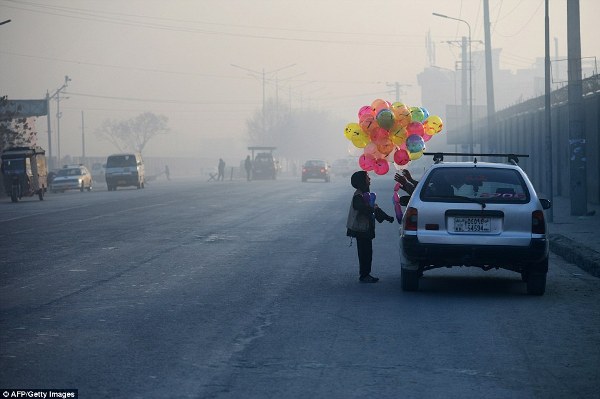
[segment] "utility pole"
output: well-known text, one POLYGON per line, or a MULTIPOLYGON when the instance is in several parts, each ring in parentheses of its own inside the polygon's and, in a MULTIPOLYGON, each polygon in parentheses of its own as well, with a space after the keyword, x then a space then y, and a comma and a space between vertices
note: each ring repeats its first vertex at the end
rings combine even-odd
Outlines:
POLYGON ((569 147, 570 169, 570 190, 571 216, 586 216, 587 210, 586 140, 584 135, 583 122, 581 114, 582 92, 581 50, 580 31, 580 17, 579 0, 567 0, 567 29, 568 51, 568 102, 569 124, 569 147))
POLYGON ((85 165, 86 162, 85 141, 84 119, 84 111, 82 111, 81 114, 81 122, 82 126, 81 130, 82 136, 82 160, 85 165))
POLYGON ((58 146, 57 154, 57 158, 56 165, 52 165, 56 167, 60 165, 60 119, 61 115, 59 110, 60 98, 59 94, 63 90, 68 86, 68 82, 72 80, 65 74, 65 81, 63 85, 59 88, 50 96, 47 91, 46 97, 48 113, 48 138, 49 156, 52 164, 53 164, 52 158, 51 141, 51 132, 50 109, 50 99, 56 98, 57 102, 57 148, 58 146))
POLYGON ((404 92, 400 89, 403 87, 407 87, 411 85, 401 84, 399 82, 395 82, 393 83, 387 83, 385 84, 389 87, 394 87, 395 95, 395 100, 396 102, 400 102, 400 98, 401 90, 404 95, 404 92))
MULTIPOLYGON (((545 102, 544 125, 544 131, 546 135, 546 162, 547 178, 546 184, 548 188, 548 194, 551 201, 553 200, 553 181, 552 142, 551 119, 551 77, 550 48, 549 25, 549 0, 545 0, 545 102)), ((553 222, 553 208, 551 207, 547 212, 549 222, 553 222)))
POLYGON ((489 149, 492 152, 496 151, 498 147, 498 139, 495 133, 496 122, 495 111, 495 102, 493 74, 492 50, 490 29, 489 8, 489 0, 483 0, 484 4, 484 24, 485 46, 486 83, 487 102, 487 135, 488 139, 487 142, 489 149))
POLYGON ((465 52, 467 40, 463 35, 462 45, 463 53, 462 60, 463 58, 463 81, 464 83, 465 69, 464 71, 465 66, 468 67, 469 77, 469 147, 469 152, 473 153, 474 143, 473 120, 473 98, 472 71, 473 67, 472 62, 472 52, 471 45, 472 41, 470 24, 465 20, 453 17, 433 12, 432 15, 443 18, 459 21, 467 25, 468 31, 468 63, 466 60, 465 52))
POLYGON ((50 106, 50 96, 48 91, 47 90, 46 97, 47 121, 48 143, 48 147, 49 165, 50 169, 56 168, 55 167, 53 159, 52 147, 51 130, 50 106))
POLYGON ((295 63, 267 72, 266 73, 264 67, 261 72, 250 69, 234 64, 229 64, 233 67, 244 70, 251 73, 254 76, 261 76, 262 80, 262 116, 263 132, 267 131, 266 130, 265 109, 266 96, 265 92, 266 84, 266 75, 276 73, 282 70, 295 66, 295 63))
MULTIPOLYGON (((463 36, 462 39, 462 58, 461 62, 462 66, 461 91, 461 101, 464 110, 468 110, 472 112, 468 107, 467 103, 468 99, 467 90, 467 70, 470 66, 468 62, 467 55, 467 38, 463 36)), ((469 153, 473 153, 473 137, 471 129, 472 123, 472 115, 473 114, 469 113, 470 117, 469 124, 470 124, 469 133, 469 137, 467 141, 463 145, 463 149, 466 145, 466 143, 470 143, 468 150, 469 153)))

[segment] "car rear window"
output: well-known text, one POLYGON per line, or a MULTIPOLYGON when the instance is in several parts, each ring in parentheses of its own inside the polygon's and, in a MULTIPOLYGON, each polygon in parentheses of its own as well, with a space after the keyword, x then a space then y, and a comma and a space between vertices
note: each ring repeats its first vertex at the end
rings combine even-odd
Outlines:
POLYGON ((78 176, 83 174, 79 168, 69 168, 67 169, 61 169, 58 171, 57 176, 78 176))
POLYGON ((459 202, 466 199, 475 199, 487 202, 510 203, 527 203, 530 199, 530 195, 524 180, 518 171, 514 169, 479 167, 460 168, 439 168, 432 170, 424 184, 420 197, 424 201, 445 202, 459 202))
POLYGON ((121 156, 112 156, 108 158, 107 163, 107 167, 126 167, 137 166, 136 163, 136 159, 134 155, 125 155, 121 156))

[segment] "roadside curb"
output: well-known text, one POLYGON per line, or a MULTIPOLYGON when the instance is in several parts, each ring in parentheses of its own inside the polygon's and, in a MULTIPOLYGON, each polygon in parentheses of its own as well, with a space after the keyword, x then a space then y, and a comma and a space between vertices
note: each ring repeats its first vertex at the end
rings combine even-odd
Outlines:
POLYGON ((554 253, 562 257, 566 260, 574 264, 594 276, 600 278, 600 253, 594 250, 568 238, 560 234, 550 234, 550 250, 554 253))

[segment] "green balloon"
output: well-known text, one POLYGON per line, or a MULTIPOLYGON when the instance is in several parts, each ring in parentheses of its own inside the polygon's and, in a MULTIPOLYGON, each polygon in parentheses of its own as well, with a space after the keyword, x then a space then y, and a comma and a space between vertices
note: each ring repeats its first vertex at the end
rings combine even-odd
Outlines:
POLYGON ((383 109, 377 114, 376 118, 379 125, 382 128, 389 131, 393 126, 394 124, 394 116, 391 110, 387 109, 383 109))
POLYGON ((410 109, 411 113, 412 121, 416 121, 421 122, 425 119, 425 115, 423 111, 424 110, 419 107, 411 107, 410 109))

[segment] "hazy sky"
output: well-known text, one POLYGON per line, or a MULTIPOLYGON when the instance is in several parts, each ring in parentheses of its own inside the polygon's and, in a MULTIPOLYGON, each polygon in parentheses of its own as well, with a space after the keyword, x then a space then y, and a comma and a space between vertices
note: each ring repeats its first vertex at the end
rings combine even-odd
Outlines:
MULTIPOLYGON (((168 116, 171 134, 153 140, 145 151, 145 156, 215 156, 226 152, 238 158, 245 155, 246 119, 261 107, 264 83, 266 98, 275 98, 294 107, 326 109, 343 121, 354 122, 359 108, 377 98, 394 100, 391 84, 397 82, 404 85, 402 99, 406 104, 422 106, 416 75, 429 64, 425 38, 430 34, 435 47, 435 65, 454 70, 455 61, 460 60, 460 48, 447 43, 468 35, 467 24, 433 16, 434 12, 466 20, 471 26, 473 40, 483 40, 483 0, 380 1, 376 0, 224 0, 220 1, 188 0, 0 0, 0 21, 11 19, 10 23, 0 26, 0 95, 8 95, 10 99, 40 99, 62 86, 65 74, 71 78, 65 100, 61 101, 61 154, 81 155, 81 120, 84 113, 87 155, 103 156, 116 150, 107 143, 98 141, 93 133, 104 119, 128 119, 146 111, 168 116)), ((536 58, 544 56, 544 0, 489 0, 493 48, 502 48, 500 67, 515 70, 532 66, 536 58)), ((600 56, 600 0, 580 0, 582 57, 600 56)), ((550 0, 552 53, 556 36, 560 55, 565 56, 567 47, 566 0, 550 0)), ((46 118, 38 118, 39 144, 47 148, 46 118)), ((473 51, 484 49, 481 44, 473 43, 473 51)), ((56 113, 56 101, 51 101, 52 113, 56 113)), ((338 131, 329 133, 342 136, 342 124, 338 131)), ((56 118, 52 116, 52 126, 56 131, 56 118)))

